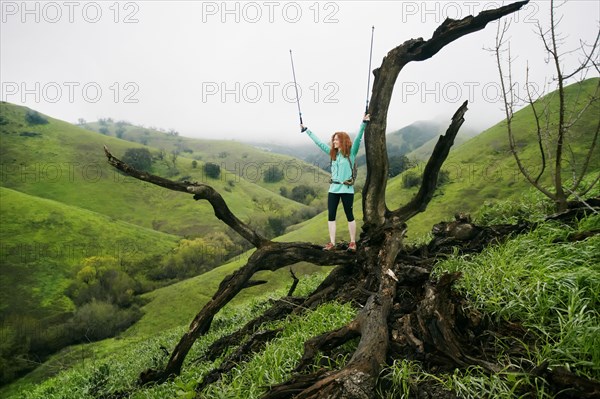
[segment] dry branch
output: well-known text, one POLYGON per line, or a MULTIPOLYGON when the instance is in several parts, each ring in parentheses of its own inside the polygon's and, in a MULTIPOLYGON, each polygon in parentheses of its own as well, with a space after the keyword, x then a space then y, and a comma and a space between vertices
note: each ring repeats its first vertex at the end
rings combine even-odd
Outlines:
POLYGON ((209 185, 192 182, 177 182, 135 169, 112 155, 106 146, 104 146, 104 151, 110 165, 130 176, 142 181, 148 182, 170 190, 193 194, 195 200, 205 199, 212 205, 216 217, 221 220, 236 231, 241 236, 258 248, 271 242, 257 232, 248 225, 237 218, 231 211, 220 194, 209 185))
POLYGON ((392 217, 398 218, 399 220, 406 221, 419 213, 424 211, 433 197, 437 186, 437 178, 442 165, 448 155, 457 134, 464 121, 464 115, 467 110, 467 101, 465 101, 453 116, 451 124, 444 135, 440 137, 424 170, 421 187, 413 199, 407 204, 397 210, 391 212, 392 217))

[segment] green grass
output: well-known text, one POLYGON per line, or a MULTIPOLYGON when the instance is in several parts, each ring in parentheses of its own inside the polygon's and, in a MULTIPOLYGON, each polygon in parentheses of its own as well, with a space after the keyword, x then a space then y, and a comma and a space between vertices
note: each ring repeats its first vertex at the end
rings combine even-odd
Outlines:
MULTIPOLYGON (((529 356, 524 362, 513 363, 509 354, 511 343, 499 340, 498 345, 506 349, 499 360, 512 368, 501 374, 501 378, 494 382, 484 377, 484 371, 477 369, 458 372, 447 380, 462 397, 481 397, 481 392, 487 392, 494 397, 509 397, 526 385, 534 383, 527 374, 528 370, 548 359, 550 368, 561 366, 593 379, 600 380, 600 236, 596 235, 585 240, 571 243, 567 239, 567 235, 574 232, 591 230, 600 228, 600 216, 595 215, 585 219, 573 229, 556 223, 547 223, 529 234, 516 237, 507 244, 486 249, 481 255, 474 257, 461 257, 446 261, 437 266, 436 273, 461 271, 462 276, 455 288, 464 294, 472 306, 497 321, 508 321, 520 323, 535 336, 535 343, 522 342, 523 349, 529 356)), ((550 397, 541 389, 536 397, 543 398, 550 397)))
MULTIPOLYGON (((242 305, 229 305, 218 314, 213 323, 213 329, 195 344, 184 365, 186 371, 172 382, 142 389, 133 386, 137 376, 143 369, 164 365, 166 359, 160 350, 160 346, 173 347, 184 331, 185 327, 174 327, 148 338, 140 339, 123 338, 121 343, 111 339, 110 349, 105 349, 103 353, 97 350, 90 356, 69 369, 39 384, 23 385, 4 394, 24 398, 79 398, 88 396, 96 388, 105 393, 134 388, 131 398, 192 397, 195 384, 218 362, 194 362, 212 342, 221 336, 234 330, 267 308, 269 297, 279 297, 285 294, 285 290, 281 289, 268 296, 256 296, 242 305)), ((350 306, 330 303, 302 316, 291 316, 280 322, 266 325, 262 328, 274 328, 283 327, 281 334, 267 346, 261 354, 248 362, 240 364, 231 377, 209 389, 202 397, 255 397, 265 389, 263 384, 280 382, 287 378, 302 353, 304 340, 316 333, 336 328, 348 322, 356 313, 350 306), (262 383, 256 385, 255 378, 261 379, 262 383), (276 362, 280 367, 271 367, 276 362)), ((305 295, 316 287, 325 276, 321 273, 301 280, 297 293, 305 295)))
POLYGON ((139 261, 155 255, 166 254, 178 243, 179 237, 144 228, 103 215, 50 200, 32 196, 0 186, 0 217, 2 224, 0 231, 2 270, 0 282, 0 305, 3 312, 31 315, 46 316, 72 310, 73 305, 63 292, 73 277, 72 272, 82 264, 83 259, 93 256, 109 256, 118 260, 139 261))
MULTIPOLYGON (((506 340, 498 340, 498 348, 507 347, 496 360, 507 367, 501 373, 490 375, 477 367, 456 370, 448 374, 431 374, 418 363, 398 359, 381 372, 380 398, 400 398, 415 394, 417 385, 423 382, 433 383, 440 389, 450 390, 462 398, 478 398, 483 397, 514 398, 528 392, 536 398, 544 399, 552 397, 547 385, 529 375, 528 370, 548 359, 551 367, 564 366, 578 373, 596 379, 600 378, 600 347, 598 327, 600 323, 600 237, 596 236, 577 242, 563 241, 569 233, 600 228, 600 216, 595 215, 582 220, 573 228, 548 222, 530 233, 515 237, 504 244, 486 249, 481 255, 455 256, 437 265, 435 273, 461 271, 463 275, 454 288, 470 299, 470 304, 494 319, 521 323, 536 339, 521 343, 525 359, 513 359, 506 340)), ((88 395, 93 389, 108 393, 131 388, 133 398, 194 397, 194 387, 210 369, 220 362, 194 362, 216 338, 233 330, 266 309, 266 300, 284 295, 287 289, 283 287, 266 295, 255 295, 244 302, 229 305, 218 314, 209 333, 197 341, 187 359, 181 375, 171 382, 148 388, 134 387, 134 381, 143 369, 164 365, 166 360, 158 346, 172 348, 186 329, 185 325, 166 329, 145 337, 131 335, 86 347, 93 348, 93 356, 36 385, 23 385, 4 392, 15 398, 76 398, 88 395)), ((337 328, 353 318, 356 310, 330 302, 313 312, 263 326, 262 329, 284 327, 280 335, 252 358, 239 364, 224 380, 209 387, 202 393, 202 398, 255 398, 264 392, 265 386, 286 380, 302 353, 302 345, 305 340, 322 332, 337 328)), ((306 294, 318 284, 325 274, 321 273, 301 279, 298 294, 306 294)), ((331 367, 340 367, 348 358, 343 356, 329 360, 331 367)), ((351 351, 355 342, 345 348, 351 351)))

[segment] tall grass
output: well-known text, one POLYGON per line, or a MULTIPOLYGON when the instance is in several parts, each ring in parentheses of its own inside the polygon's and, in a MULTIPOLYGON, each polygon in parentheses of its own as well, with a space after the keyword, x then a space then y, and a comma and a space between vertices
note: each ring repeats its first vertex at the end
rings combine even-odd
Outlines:
MULTIPOLYGON (((574 243, 568 240, 571 233, 600 229, 600 215, 594 215, 581 220, 572 227, 549 221, 527 234, 514 237, 506 243, 488 248, 478 255, 454 256, 436 266, 434 275, 457 271, 464 275, 454 287, 469 299, 469 303, 494 321, 519 323, 530 332, 528 339, 497 339, 497 345, 501 352, 495 361, 505 366, 504 371, 491 375, 479 367, 456 370, 448 374, 435 374, 424 369, 419 363, 399 359, 381 372, 378 398, 413 398, 424 385, 444 391, 451 391, 461 398, 510 398, 521 397, 547 399, 555 395, 545 381, 530 375, 531 369, 547 360, 550 368, 563 366, 581 375, 596 379, 600 377, 600 239, 598 235, 574 243), (515 342, 520 346, 515 352, 515 342)), ((218 314, 209 333, 197 341, 189 355, 181 375, 168 383, 142 388, 135 385, 138 374, 148 367, 163 367, 168 358, 160 347, 173 348, 186 327, 178 327, 144 340, 133 337, 114 341, 114 353, 100 355, 54 377, 11 397, 27 399, 48 398, 64 399, 100 396, 126 390, 131 398, 195 398, 195 386, 234 349, 229 350, 214 362, 196 361, 217 338, 233 331, 269 307, 269 300, 285 295, 286 288, 272 293, 236 306, 228 306, 218 314)), ((278 336, 261 351, 240 364, 220 381, 206 388, 199 396, 206 399, 225 398, 256 398, 266 391, 266 386, 287 380, 302 354, 304 341, 316 335, 339 327, 354 318, 356 310, 347 305, 329 303, 302 315, 263 325, 260 329, 283 328, 278 336)), ((306 295, 318 285, 325 273, 301 279, 297 295, 306 295)), ((348 359, 343 354, 330 359, 323 355, 315 361, 339 368, 348 359)), ((346 347, 348 353, 352 351, 353 342, 346 347)))
MULTIPOLYGON (((168 359, 162 348, 173 348, 186 329, 183 325, 147 339, 121 346, 118 352, 97 360, 89 359, 69 370, 61 373, 37 386, 12 396, 12 398, 33 399, 79 399, 85 397, 96 397, 122 391, 128 392, 130 398, 195 398, 195 387, 209 371, 216 367, 233 349, 229 350, 214 362, 196 361, 217 338, 232 332, 268 308, 272 299, 285 295, 286 290, 282 289, 267 296, 250 300, 244 305, 226 307, 215 318, 211 331, 196 342, 187 357, 182 374, 170 382, 154 386, 140 388, 135 385, 139 373, 148 368, 163 367, 168 359)), ((356 311, 349 305, 327 303, 315 310, 277 322, 267 323, 262 329, 283 328, 282 332, 259 353, 237 367, 221 381, 210 386, 201 394, 201 398, 255 398, 264 393, 268 385, 282 382, 289 377, 290 371, 295 367, 303 352, 303 343, 308 339, 323 332, 337 328, 352 320, 356 311)), ((322 272, 301 280, 296 292, 302 295, 314 290, 324 277, 322 272)), ((331 367, 340 367, 333 359, 331 367)), ((315 361, 322 361, 322 356, 315 361)))
POLYGON ((536 342, 521 342, 523 352, 527 354, 524 360, 514 361, 509 354, 510 343, 499 340, 498 345, 507 349, 500 359, 510 371, 491 377, 476 369, 458 372, 448 378, 447 383, 462 397, 480 397, 484 391, 487 397, 511 397, 524 386, 529 390, 534 389, 538 398, 550 397, 547 387, 539 386, 540 382, 532 380, 525 372, 545 361, 549 361, 549 367, 563 366, 581 375, 596 379, 600 379, 600 237, 596 235, 581 241, 569 242, 567 237, 572 233, 600 228, 600 215, 595 215, 582 220, 574 227, 552 222, 546 223, 534 231, 514 238, 503 245, 488 248, 479 256, 467 256, 450 259, 438 265, 434 274, 461 271, 463 276, 455 287, 466 296, 472 306, 487 314, 495 321, 507 321, 519 323, 534 335, 536 342))

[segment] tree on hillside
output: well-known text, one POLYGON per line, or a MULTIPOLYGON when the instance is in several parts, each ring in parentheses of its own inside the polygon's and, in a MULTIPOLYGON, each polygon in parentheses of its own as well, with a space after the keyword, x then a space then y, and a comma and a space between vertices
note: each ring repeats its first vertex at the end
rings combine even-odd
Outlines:
POLYGON ((47 119, 42 116, 41 114, 36 111, 30 111, 32 110, 26 112, 25 118, 26 122, 30 125, 40 125, 47 124, 49 123, 47 119))
POLYGON ((219 178, 221 173, 221 169, 219 165, 212 163, 209 162, 204 164, 203 169, 205 175, 213 179, 217 179, 219 178))
POLYGON ((115 134, 117 138, 123 138, 125 132, 125 128, 123 127, 117 127, 115 131, 115 134))
POLYGON ((389 157, 389 177, 394 177, 398 175, 408 169, 412 166, 410 161, 406 155, 395 155, 389 157))
POLYGON ((283 170, 275 165, 270 165, 264 173, 263 180, 266 183, 275 183, 280 181, 284 179, 284 174, 283 170))
MULTIPOLYGON (((111 165, 135 178, 172 190, 192 194, 195 200, 207 200, 212 206, 217 217, 256 247, 246 264, 222 281, 217 291, 196 316, 173 350, 165 368, 145 370, 140 376, 139 383, 162 382, 178 374, 194 342, 210 330, 214 316, 243 289, 262 282, 251 279, 257 271, 274 270, 303 261, 325 266, 336 265, 316 290, 305 298, 292 297, 293 289, 285 300, 276 302, 271 309, 230 336, 216 342, 210 351, 220 354, 250 336, 244 347, 260 348, 260 337, 276 336, 276 331, 266 334, 253 334, 263 321, 281 319, 292 313, 300 313, 332 300, 355 303, 359 310, 355 319, 339 329, 314 337, 305 343, 305 352, 290 381, 270 388, 263 398, 374 398, 379 374, 387 360, 398 358, 423 360, 433 367, 451 369, 478 366, 494 374, 505 366, 490 363, 481 344, 483 339, 473 326, 479 324, 477 315, 468 313, 467 307, 456 303, 450 289, 459 274, 446 274, 435 280, 430 274, 438 248, 435 243, 423 250, 434 255, 417 256, 403 247, 407 221, 425 210, 435 191, 440 169, 448 154, 467 111, 467 102, 463 103, 455 113, 445 134, 440 137, 424 170, 419 191, 410 202, 396 209, 390 209, 385 195, 390 166, 386 154, 386 120, 395 82, 401 70, 410 62, 428 60, 447 45, 467 34, 481 30, 490 22, 519 10, 528 1, 521 1, 459 20, 446 19, 429 40, 411 39, 388 52, 380 67, 373 71, 374 79, 369 110, 372 119, 365 131, 367 174, 362 194, 362 203, 364 223, 357 252, 353 255, 339 247, 332 251, 323 251, 321 247, 312 243, 271 241, 234 215, 218 192, 206 184, 173 181, 136 171, 115 157, 105 148, 106 157, 111 165), (343 368, 329 371, 315 370, 311 367, 319 350, 328 353, 354 339, 358 340, 357 347, 343 368)), ((499 237, 502 229, 490 229, 488 240, 499 237)), ((206 378, 209 384, 221 375, 218 369, 216 375, 206 378)), ((474 248, 487 242, 483 238, 474 248)))
POLYGON ((152 155, 147 148, 130 148, 125 151, 125 153, 122 160, 134 168, 142 171, 149 172, 152 167, 152 155))
POLYGON ((176 165, 177 157, 178 159, 180 153, 179 150, 175 149, 170 152, 170 160, 174 169, 178 168, 177 167, 176 165))
POLYGON ((550 82, 555 85, 558 99, 543 92, 534 94, 529 79, 529 67, 527 67, 526 87, 526 98, 520 100, 516 92, 517 85, 513 82, 510 46, 505 50, 506 43, 505 39, 510 23, 499 24, 494 51, 496 58, 503 95, 509 145, 520 172, 528 182, 554 202, 557 212, 568 208, 568 199, 573 196, 579 199, 585 196, 600 179, 600 172, 591 183, 584 185, 583 178, 591 171, 589 163, 600 157, 598 138, 600 130, 600 117, 589 132, 589 146, 586 153, 576 156, 570 145, 575 140, 573 134, 574 128, 586 112, 599 112, 598 102, 600 98, 600 79, 592 96, 584 95, 580 87, 580 93, 569 99, 565 93, 565 86, 570 79, 577 78, 580 84, 590 71, 600 72, 599 55, 600 43, 600 29, 592 45, 581 41, 579 49, 565 51, 560 48, 565 38, 557 31, 561 20, 557 15, 557 7, 554 0, 550 4, 550 27, 546 30, 538 22, 537 27, 539 36, 546 53, 547 61, 553 66, 555 75, 550 82), (531 107, 535 120, 535 131, 538 143, 541 167, 526 164, 519 153, 512 122, 516 103, 523 100, 531 107), (575 51, 581 61, 571 70, 566 70, 564 57, 574 58, 575 51), (502 54, 508 50, 507 62, 508 72, 504 73, 502 54), (541 179, 549 173, 552 178, 551 188, 547 186, 541 179), (572 178, 568 183, 567 178, 563 173, 572 178))

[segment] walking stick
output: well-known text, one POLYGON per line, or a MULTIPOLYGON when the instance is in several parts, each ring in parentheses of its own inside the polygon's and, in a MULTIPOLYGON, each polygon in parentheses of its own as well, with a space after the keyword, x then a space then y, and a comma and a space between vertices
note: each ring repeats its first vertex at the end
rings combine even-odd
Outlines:
POLYGON ((290 48, 290 56, 292 69, 294 82, 296 95, 297 103, 298 110, 300 123, 301 125, 303 124, 301 111, 300 109, 300 105, 298 92, 295 73, 294 67, 292 54, 292 50, 290 48))
POLYGON ((371 64, 372 54, 373 44, 374 26, 372 26, 371 44, 370 47, 369 67, 368 74, 368 82, 366 99, 366 103, 365 114, 369 113, 368 112, 369 98, 370 85, 371 69, 371 64))

